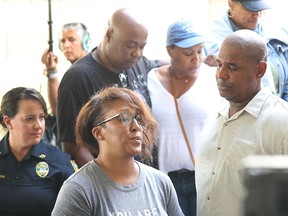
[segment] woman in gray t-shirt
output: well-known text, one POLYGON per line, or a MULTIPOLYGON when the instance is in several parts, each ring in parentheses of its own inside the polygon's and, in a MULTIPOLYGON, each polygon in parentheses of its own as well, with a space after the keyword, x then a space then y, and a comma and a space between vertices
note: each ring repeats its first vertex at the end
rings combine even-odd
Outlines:
POLYGON ((69 178, 63 185, 59 193, 52 215, 82 215, 125 215, 129 216, 136 215, 162 215, 180 216, 184 215, 179 206, 175 190, 168 176, 160 171, 135 160, 134 157, 140 155, 143 160, 152 160, 152 152, 157 133, 157 124, 148 106, 136 92, 125 88, 108 87, 92 97, 82 108, 77 118, 76 122, 75 131, 77 142, 92 151, 98 153, 98 157, 85 165, 76 173, 69 178))

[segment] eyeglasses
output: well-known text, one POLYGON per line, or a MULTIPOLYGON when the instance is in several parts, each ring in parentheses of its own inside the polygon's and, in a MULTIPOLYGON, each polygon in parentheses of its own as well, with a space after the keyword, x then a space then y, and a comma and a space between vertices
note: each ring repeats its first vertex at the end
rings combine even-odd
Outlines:
POLYGON ((122 124, 127 125, 131 125, 134 119, 136 120, 139 125, 144 126, 145 124, 145 120, 142 116, 141 114, 137 113, 134 115, 129 112, 130 111, 125 111, 120 113, 119 113, 111 117, 96 124, 96 127, 109 121, 113 120, 115 118, 119 117, 121 121, 122 124))

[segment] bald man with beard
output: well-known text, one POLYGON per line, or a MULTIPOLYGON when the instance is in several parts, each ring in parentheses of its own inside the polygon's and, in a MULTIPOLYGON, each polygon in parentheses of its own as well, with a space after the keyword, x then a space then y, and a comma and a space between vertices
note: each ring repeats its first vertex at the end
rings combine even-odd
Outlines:
POLYGON ((210 215, 217 216, 241 216, 243 208, 242 203, 245 193, 244 187, 240 173, 241 163, 242 159, 249 155, 288 155, 288 106, 287 102, 273 94, 268 89, 261 89, 261 80, 266 70, 267 64, 267 50, 266 45, 261 36, 250 30, 239 30, 228 36, 223 42, 216 60, 217 64, 216 79, 218 88, 220 95, 228 101, 228 105, 221 110, 205 125, 199 146, 200 146, 195 166, 197 195, 197 216, 204 216, 210 215))
POLYGON ((108 23, 108 27, 100 44, 84 57, 72 65, 65 74, 59 86, 57 104, 57 120, 59 136, 63 146, 64 151, 70 154, 80 168, 89 161, 94 159, 98 152, 92 152, 77 145, 75 140, 74 127, 75 120, 81 107, 88 101, 90 97, 103 88, 109 86, 126 87, 131 89, 140 94, 146 102, 150 105, 150 99, 147 87, 147 74, 153 68, 161 66, 166 61, 152 61, 143 56, 143 51, 147 42, 148 30, 143 22, 136 16, 134 11, 126 8, 123 8, 116 11, 112 16, 108 23))

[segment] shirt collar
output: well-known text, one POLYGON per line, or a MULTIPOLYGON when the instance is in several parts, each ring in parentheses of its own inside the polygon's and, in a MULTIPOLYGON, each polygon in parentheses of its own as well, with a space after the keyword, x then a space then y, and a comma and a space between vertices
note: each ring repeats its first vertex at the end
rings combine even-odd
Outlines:
MULTIPOLYGON (((43 152, 43 148, 41 146, 44 144, 42 140, 41 139, 40 143, 36 144, 37 145, 32 146, 29 152, 24 158, 23 161, 31 156, 44 160, 45 160, 46 156, 43 152)), ((0 142, 0 157, 6 155, 11 154, 11 151, 9 147, 9 132, 6 133, 6 134, 0 142)))
POLYGON ((8 139, 9 135, 9 132, 7 132, 5 136, 4 136, 0 142, 0 157, 5 155, 10 154, 10 149, 8 145, 9 141, 8 139))
POLYGON ((33 146, 32 147, 30 151, 30 155, 31 155, 37 158, 44 160, 46 160, 46 154, 43 153, 43 145, 45 145, 43 141, 42 142, 42 138, 40 142, 40 143, 37 144, 33 146))
MULTIPOLYGON (((258 118, 259 115, 261 111, 261 109, 266 100, 271 94, 269 90, 267 89, 263 89, 259 91, 245 107, 241 110, 236 113, 232 119, 237 118, 245 111, 250 114, 256 118, 258 118)), ((229 112, 229 105, 225 107, 218 112, 218 117, 221 115, 227 118, 228 120, 229 112)))
POLYGON ((253 98, 246 106, 244 109, 249 113, 257 118, 258 118, 259 115, 261 111, 261 109, 266 100, 270 95, 268 90, 267 89, 263 89, 257 93, 253 98))

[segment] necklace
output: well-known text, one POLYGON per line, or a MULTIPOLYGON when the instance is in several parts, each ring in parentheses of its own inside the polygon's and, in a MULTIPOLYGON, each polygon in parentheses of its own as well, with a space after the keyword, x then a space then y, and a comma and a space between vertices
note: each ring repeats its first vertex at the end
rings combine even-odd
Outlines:
MULTIPOLYGON (((172 71, 171 66, 169 66, 168 73, 170 79, 172 82, 172 71)), ((188 83, 191 77, 192 76, 187 75, 185 79, 184 78, 184 83, 188 83)), ((180 80, 174 79, 174 81, 179 81, 183 82, 183 80, 180 80)))

